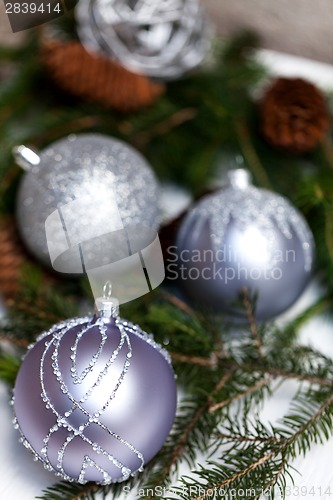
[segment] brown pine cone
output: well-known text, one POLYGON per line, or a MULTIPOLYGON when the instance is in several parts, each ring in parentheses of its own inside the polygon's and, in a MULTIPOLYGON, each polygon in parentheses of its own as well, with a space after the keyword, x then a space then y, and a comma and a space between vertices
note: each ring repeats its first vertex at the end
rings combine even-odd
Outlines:
POLYGON ((6 302, 13 297, 19 290, 19 281, 22 264, 28 258, 22 245, 16 228, 15 221, 10 217, 5 217, 0 220, 0 293, 4 298, 6 302))
POLYGON ((102 56, 88 53, 78 41, 62 41, 55 39, 43 39, 42 44, 42 60, 56 84, 65 91, 80 98, 112 108, 122 112, 129 112, 138 110, 151 104, 165 91, 165 85, 153 82, 144 76, 130 72, 116 63, 102 56))
POLYGON ((296 153, 305 153, 311 151, 324 137, 329 127, 329 115, 327 103, 325 98, 318 88, 311 83, 300 78, 293 79, 289 78, 278 78, 266 92, 259 106, 260 120, 260 125, 262 133, 267 142, 277 148, 296 153))

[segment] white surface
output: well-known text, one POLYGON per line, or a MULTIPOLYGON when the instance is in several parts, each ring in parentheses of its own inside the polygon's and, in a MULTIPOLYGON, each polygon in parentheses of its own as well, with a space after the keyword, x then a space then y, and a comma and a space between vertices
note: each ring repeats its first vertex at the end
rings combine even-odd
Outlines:
POLYGON ((296 55, 326 62, 333 64, 333 34, 332 30, 333 20, 333 4, 331 0, 237 0, 202 0, 203 5, 212 19, 219 33, 225 37, 229 37, 243 29, 250 29, 259 35, 262 47, 285 53, 291 53, 296 55))
POLYGON ((328 64, 294 56, 263 49, 257 52, 258 60, 268 67, 272 76, 297 77, 304 78, 313 82, 324 90, 329 91, 333 91, 333 66, 328 64))
MULTIPOLYGON (((306 457, 300 456, 292 464, 297 472, 291 471, 294 481, 294 486, 289 479, 286 500, 298 499, 316 500, 333 498, 333 471, 329 464, 333 455, 333 439, 322 445, 313 445, 306 457)), ((325 317, 318 317, 307 322, 301 331, 299 340, 302 344, 311 346, 324 354, 333 358, 333 325, 329 323, 325 317)), ((291 380, 285 382, 265 405, 262 414, 263 422, 275 422, 287 412, 290 400, 295 394, 300 385, 295 381, 291 380)), ((307 288, 295 305, 279 319, 282 323, 289 320, 295 315, 308 307, 323 292, 315 279, 307 288)))
MULTIPOLYGON (((0 422, 1 436, 0 459, 0 500, 32 500, 39 495, 44 488, 54 483, 56 478, 52 474, 45 471, 40 463, 33 462, 31 455, 18 441, 18 435, 12 425, 12 412, 8 403, 10 399, 7 388, 4 384, 0 384, 0 422)), ((333 470, 331 466, 333 454, 333 438, 327 444, 314 446, 311 452, 305 458, 299 457, 294 464, 299 473, 294 475, 295 484, 287 492, 287 500, 297 498, 310 500, 333 499, 333 470), (330 494, 324 493, 329 486, 330 494)), ((258 53, 259 59, 270 67, 273 75, 300 76, 309 79, 326 90, 333 89, 333 67, 328 65, 263 50, 258 53)), ((301 341, 311 345, 333 357, 333 326, 323 319, 319 318, 309 322, 301 332, 301 341)), ((294 393, 297 385, 293 382, 283 384, 276 395, 266 405, 263 411, 263 416, 266 421, 275 421, 287 410, 290 399, 294 393)), ((292 315, 313 301, 320 292, 318 285, 314 282, 308 288, 296 305, 287 313, 279 321, 285 321, 292 315)), ((189 201, 187 193, 175 193, 174 204, 180 209, 189 201)), ((164 196, 170 194, 168 185, 164 190, 164 196)), ((164 215, 171 216, 170 212, 164 215)))

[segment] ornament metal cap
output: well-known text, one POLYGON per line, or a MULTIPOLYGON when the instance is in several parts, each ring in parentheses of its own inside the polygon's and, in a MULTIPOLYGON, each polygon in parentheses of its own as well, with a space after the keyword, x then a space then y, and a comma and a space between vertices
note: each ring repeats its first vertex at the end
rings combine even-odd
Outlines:
POLYGON ((17 164, 19 166, 24 170, 29 171, 32 167, 37 166, 40 162, 40 157, 36 152, 24 145, 15 146, 12 150, 12 153, 17 164))
POLYGON ((95 303, 95 313, 96 317, 107 319, 113 318, 117 318, 119 315, 119 300, 111 295, 112 291, 112 286, 110 281, 107 281, 103 288, 103 297, 96 298, 95 303))
POLYGON ((240 168, 229 171, 227 175, 227 181, 230 186, 237 189, 245 189, 249 187, 252 183, 252 178, 251 174, 248 170, 241 168, 240 168))

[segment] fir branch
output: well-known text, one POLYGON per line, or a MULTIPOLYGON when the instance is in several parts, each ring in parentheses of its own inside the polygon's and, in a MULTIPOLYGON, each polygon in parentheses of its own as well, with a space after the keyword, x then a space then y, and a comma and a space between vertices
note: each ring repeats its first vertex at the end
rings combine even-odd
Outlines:
MULTIPOLYGON (((284 473, 285 473, 287 464, 286 461, 282 460, 280 468, 277 471, 273 476, 273 477, 266 482, 263 486, 262 491, 271 491, 271 488, 278 484, 279 479, 281 478, 284 473)), ((283 487, 279 488, 282 493, 282 495, 285 489, 286 483, 284 479, 283 480, 283 487)), ((274 492, 271 496, 272 500, 274 497, 274 492)))
POLYGON ((248 128, 245 122, 239 120, 235 122, 235 127, 242 152, 245 158, 250 169, 259 185, 268 189, 272 189, 272 187, 265 169, 258 156, 251 140, 251 136, 248 128))
POLYGON ((238 442, 263 443, 267 443, 272 442, 276 443, 280 442, 280 440, 274 436, 263 437, 257 436, 247 436, 239 434, 229 434, 221 432, 216 434, 216 438, 219 438, 225 440, 223 441, 238 442))
POLYGON ((263 388, 268 387, 273 377, 267 376, 262 379, 258 380, 255 384, 251 386, 246 388, 243 392, 240 392, 231 397, 217 403, 211 404, 209 408, 209 413, 212 413, 225 407, 230 405, 232 403, 251 395, 256 392, 263 388))
POLYGON ((260 359, 263 360, 265 359, 265 355, 263 347, 262 341, 259 334, 257 324, 255 318, 253 309, 252 304, 249 297, 248 291, 244 288, 241 293, 245 309, 248 319, 250 330, 254 339, 258 352, 260 359))
MULTIPOLYGON (((279 378, 296 380, 325 387, 333 387, 333 378, 328 378, 321 368, 315 369, 308 372, 304 372, 304 361, 300 361, 300 365, 303 369, 303 372, 292 371, 287 369, 277 368, 273 365, 260 366, 259 364, 245 363, 237 367, 244 371, 252 374, 255 372, 259 372, 265 376, 272 377, 272 379, 279 378)), ((327 370, 331 373, 332 368, 330 365, 327 370)), ((295 349, 291 354, 298 354, 295 349)), ((230 365, 227 361, 227 365, 230 366, 230 365)))
POLYGON ((331 138, 328 134, 327 136, 325 136, 320 145, 322 149, 324 156, 325 157, 330 168, 333 169, 333 146, 331 138))
POLYGON ((191 419, 184 431, 181 435, 178 441, 177 445, 164 473, 169 473, 173 465, 180 459, 184 452, 190 434, 193 429, 198 421, 202 416, 209 408, 211 403, 210 402, 212 397, 225 386, 230 379, 233 373, 233 370, 229 370, 224 374, 216 385, 212 392, 208 397, 206 401, 200 406, 191 419))
POLYGON ((0 356, 0 379, 12 386, 14 385, 17 374, 21 363, 19 359, 13 355, 2 353, 0 356))
MULTIPOLYGON (((276 456, 276 451, 272 451, 267 453, 252 463, 247 467, 240 471, 232 475, 227 479, 212 488, 210 486, 203 494, 191 499, 194 500, 203 500, 211 495, 211 490, 219 490, 231 485, 232 484, 237 482, 238 480, 252 472, 266 463, 276 456)), ((284 462, 281 466, 281 469, 284 470, 286 466, 284 462)))
POLYGON ((269 374, 275 377, 280 377, 286 379, 292 379, 297 380, 301 382, 306 382, 310 384, 313 384, 321 386, 333 387, 333 380, 327 379, 306 374, 301 374, 288 371, 284 371, 277 369, 271 368, 267 370, 269 374))
POLYGON ((333 261, 333 210, 331 205, 325 205, 324 208, 325 231, 325 239, 328 252, 329 255, 331 260, 333 261))
MULTIPOLYGON (((187 411, 187 418, 180 414, 178 419, 179 432, 170 437, 169 445, 161 451, 148 475, 148 485, 161 485, 170 480, 170 475, 180 460, 185 459, 193 463, 195 455, 194 443, 206 447, 203 437, 216 439, 216 436, 223 441, 233 442, 233 446, 239 444, 260 445, 260 456, 253 455, 253 450, 243 451, 248 461, 244 466, 215 484, 216 488, 230 487, 243 480, 250 481, 251 475, 256 474, 258 469, 263 478, 262 484, 275 484, 286 470, 288 456, 294 452, 288 449, 293 447, 297 441, 303 439, 305 433, 309 432, 316 422, 321 420, 327 409, 331 406, 332 396, 320 409, 315 411, 292 435, 286 435, 286 430, 280 431, 280 435, 264 435, 261 427, 260 434, 256 435, 247 434, 243 436, 239 434, 234 435, 224 432, 216 433, 213 419, 209 424, 207 418, 216 412, 230 406, 235 402, 248 399, 252 401, 252 395, 256 392, 269 385, 276 377, 294 378, 331 389, 332 384, 329 380, 304 373, 286 373, 273 367, 254 363, 252 353, 250 358, 252 363, 237 364, 232 358, 227 359, 221 358, 216 353, 216 360, 213 367, 205 358, 187 355, 183 358, 180 353, 179 362, 197 363, 205 369, 210 369, 206 374, 206 382, 210 385, 207 374, 214 378, 222 363, 228 368, 205 396, 193 400, 194 405, 190 406, 187 411), (239 388, 243 383, 242 378, 247 372, 251 373, 251 377, 255 376, 255 384, 248 384, 244 390, 239 390, 235 384, 239 378, 239 388), (229 394, 236 390, 235 394, 225 398, 219 403, 215 402, 216 397, 222 392, 229 394), (268 474, 272 467, 276 471, 268 474), (154 471, 158 463, 158 469, 154 471)), ((312 355, 313 359, 308 366, 317 365, 316 359, 324 363, 327 358, 318 356, 307 348, 302 348, 303 356, 312 355)), ((61 498, 67 500, 67 496, 56 496, 58 490, 56 485, 55 490, 48 496, 41 497, 45 500, 61 498)), ((250 408, 246 404, 239 416, 243 421, 250 408)), ((77 498, 91 498, 84 496, 84 490, 79 489, 76 493, 77 498)), ((227 474, 223 467, 217 473, 216 464, 214 474, 227 474)), ((182 311, 189 318, 189 311, 182 311)), ((296 414, 299 420, 299 410, 295 409, 296 414)), ((244 381, 250 381, 249 377, 245 376, 244 381)), ((286 417, 285 423, 290 421, 290 417, 286 417)), ((97 486, 90 491, 98 491, 97 486)), ((205 498, 205 493, 198 497, 205 498)), ((211 482, 207 491, 211 490, 211 482)), ((261 343, 266 338, 264 334, 261 343)), ((291 415, 291 421, 296 418, 291 415)), ((72 495, 68 500, 76 497, 72 495)), ((262 359, 258 353, 258 359, 262 359)))
POLYGON ((81 116, 76 116, 69 120, 68 119, 64 125, 63 120, 60 116, 60 123, 55 123, 52 127, 48 127, 44 134, 39 134, 38 139, 39 140, 35 139, 35 143, 40 145, 47 144, 65 135, 69 135, 78 131, 82 132, 88 130, 99 127, 103 124, 103 118, 99 115, 85 115, 81 116))
MULTIPOLYGON (((215 462, 210 463, 219 466, 219 472, 215 469, 216 477, 226 476, 223 480, 213 483, 209 479, 213 474, 204 469, 195 473, 202 478, 206 478, 209 483, 205 486, 200 482, 200 495, 196 496, 195 500, 204 500, 214 491, 224 490, 231 486, 235 488, 240 485, 240 481, 246 477, 248 482, 256 469, 262 469, 262 477, 266 477, 265 465, 280 457, 280 464, 278 470, 262 483, 263 487, 257 488, 262 491, 268 484, 273 487, 289 466, 289 462, 296 457, 298 452, 306 453, 313 442, 327 440, 332 433, 333 416, 332 412, 333 402, 333 394, 329 393, 325 401, 313 413, 317 398, 317 391, 298 394, 294 401, 291 414, 284 417, 281 421, 282 427, 275 429, 279 436, 271 435, 261 437, 259 434, 253 437, 246 435, 225 433, 221 432, 217 434, 220 438, 233 443, 229 453, 233 452, 235 457, 242 463, 238 451, 244 458, 244 467, 230 474, 229 469, 215 462), (254 451, 252 445, 256 444, 258 453, 253 460, 245 455, 245 448, 240 448, 244 443, 250 446, 249 450, 254 451)), ((236 462, 230 457, 228 462, 236 466, 236 462)), ((259 498, 260 492, 252 497, 259 498)), ((260 426, 257 433, 262 432, 262 427, 260 426)), ((184 484, 189 485, 186 479, 184 484)))
MULTIPOLYGON (((297 430, 286 439, 282 441, 282 446, 289 449, 289 453, 295 458, 297 454, 296 449, 302 450, 304 454, 309 450, 312 442, 322 442, 321 439, 320 431, 325 433, 325 437, 327 440, 332 431, 333 415, 329 415, 330 418, 328 422, 320 421, 321 417, 330 409, 332 409, 333 403, 333 393, 328 397, 324 402, 308 419, 306 419, 312 408, 308 412, 306 409, 309 402, 313 405, 316 403, 312 398, 301 398, 299 407, 297 404, 298 399, 296 398, 293 408, 294 412, 284 417, 281 422, 283 426, 290 427, 291 425, 292 428, 300 422, 302 423, 297 430), (323 425, 320 430, 316 425, 318 422, 323 425), (303 410, 300 415, 299 410, 303 410), (326 423, 328 428, 325 427, 326 423)), ((283 427, 280 432, 286 432, 283 427)))
POLYGON ((0 340, 13 345, 14 346, 15 346, 27 349, 29 345, 30 344, 28 340, 22 338, 18 338, 14 337, 11 333, 7 332, 9 333, 4 333, 0 334, 0 340))
POLYGON ((197 365, 205 367, 212 367, 212 368, 216 367, 218 360, 218 356, 216 353, 212 353, 211 357, 209 358, 205 358, 203 357, 186 355, 174 352, 169 352, 173 362, 180 363, 185 363, 197 365))
POLYGON ((159 123, 155 124, 154 128, 149 128, 151 129, 145 131, 141 131, 135 135, 132 139, 132 143, 139 149, 144 149, 154 137, 158 136, 162 136, 177 127, 185 123, 190 120, 192 120, 196 117, 198 113, 196 109, 192 108, 184 108, 174 113, 159 123))
POLYGON ((45 279, 45 275, 33 266, 27 264, 22 271, 22 287, 20 292, 14 297, 6 301, 6 305, 8 309, 6 317, 2 319, 0 327, 0 337, 5 342, 18 347, 26 348, 31 344, 35 342, 37 336, 44 331, 48 330, 52 325, 70 317, 76 317, 78 314, 78 300, 74 297, 73 292, 78 283, 74 287, 72 283, 67 283, 59 284, 55 289, 53 280, 49 278, 45 279))
POLYGON ((199 312, 195 310, 182 300, 178 297, 168 292, 164 291, 162 291, 162 295, 170 304, 175 305, 177 309, 181 310, 187 314, 191 316, 197 316, 199 312))
POLYGON ((170 472, 175 463, 178 462, 183 455, 186 449, 189 436, 191 432, 194 428, 199 420, 207 410, 208 406, 207 400, 203 405, 198 408, 189 422, 178 440, 177 446, 175 448, 168 462, 164 468, 161 473, 161 478, 165 477, 170 474, 170 472))
MULTIPOLYGON (((231 378, 234 370, 227 370, 216 384, 211 392, 204 398, 199 398, 200 404, 193 407, 191 405, 186 419, 181 413, 178 420, 185 421, 185 426, 180 426, 180 432, 176 435, 176 439, 172 439, 172 446, 161 450, 161 454, 164 458, 164 465, 153 475, 149 483, 144 489, 153 491, 155 487, 163 485, 170 476, 172 472, 177 466, 181 459, 185 459, 190 464, 195 461, 195 454, 202 446, 205 442, 205 440, 202 441, 203 434, 206 434, 207 429, 213 429, 215 426, 213 419, 209 425, 207 425, 207 416, 209 416, 208 410, 210 405, 211 400, 218 391, 222 390, 231 378), (198 439, 193 437, 198 431, 198 424, 203 418, 206 422, 206 424, 201 430, 202 435, 198 439), (196 445, 196 450, 193 449, 193 441, 196 445)), ((154 496, 143 497, 151 500, 154 496)))
POLYGON ((260 40, 256 32, 247 29, 237 34, 231 39, 227 42, 223 50, 223 56, 225 61, 232 63, 238 63, 244 61, 249 55, 255 49, 260 47, 260 40))
POLYGON ((61 482, 54 486, 50 486, 44 490, 42 496, 37 496, 36 499, 47 500, 95 500, 95 493, 96 493, 103 488, 93 483, 89 483, 86 485, 82 485, 64 482, 61 482))
MULTIPOLYGON (((321 378, 324 385, 330 385, 325 382, 332 380, 333 366, 333 361, 321 353, 317 352, 312 348, 305 346, 296 345, 291 348, 277 350, 270 353, 269 362, 269 367, 262 367, 264 372, 268 368, 268 372, 277 373, 284 373, 291 378, 296 378, 299 376, 302 380, 310 382, 315 379, 317 384, 321 378), (277 354, 279 351, 279 357, 277 354)), ((251 362, 248 369, 252 371, 255 367, 251 362)), ((260 370, 261 366, 256 368, 260 370)))
POLYGON ((301 328, 306 324, 312 319, 318 317, 331 308, 332 304, 332 297, 326 295, 321 297, 298 315, 287 325, 284 327, 284 331, 291 339, 292 342, 296 337, 301 328))

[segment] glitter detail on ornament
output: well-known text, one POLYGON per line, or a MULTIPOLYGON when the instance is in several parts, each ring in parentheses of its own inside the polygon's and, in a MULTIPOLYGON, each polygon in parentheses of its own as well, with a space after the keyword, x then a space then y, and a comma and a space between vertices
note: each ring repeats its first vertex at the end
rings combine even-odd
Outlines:
MULTIPOLYGON (((122 480, 128 479, 130 471, 110 453, 87 438, 83 432, 92 424, 96 424, 130 449, 139 459, 141 463, 138 470, 142 469, 144 462, 142 454, 129 443, 114 433, 101 423, 99 419, 115 395, 130 365, 127 356, 117 383, 113 389, 109 398, 102 408, 93 414, 89 413, 82 404, 88 399, 95 387, 99 385, 116 359, 125 342, 126 342, 129 354, 132 350, 129 339, 125 331, 121 328, 121 338, 119 344, 106 364, 104 370, 100 372, 95 382, 77 402, 63 380, 58 360, 60 342, 67 329, 54 336, 53 340, 48 343, 42 357, 40 369, 40 376, 43 400, 57 417, 57 423, 50 431, 44 440, 45 445, 43 454, 47 461, 48 445, 53 433, 58 431, 61 426, 67 428, 70 434, 67 438, 58 454, 58 461, 57 468, 65 479, 66 473, 63 467, 63 461, 67 446, 77 437, 89 444, 94 450, 106 456, 122 473, 122 480), (44 383, 44 366, 46 353, 54 345, 54 351, 52 355, 54 374, 63 391, 74 405, 63 415, 57 411, 47 393, 44 383), (77 428, 72 427, 68 422, 73 412, 78 409, 87 417, 87 423, 77 428)), ((82 384, 88 374, 92 372, 101 354, 107 340, 106 329, 103 321, 98 321, 83 327, 76 337, 73 348, 71 373, 74 384, 82 384), (97 351, 93 356, 87 368, 86 367, 79 376, 76 363, 78 346, 81 339, 91 328, 97 326, 101 337, 101 341, 97 351)), ((78 482, 85 484, 85 470, 88 464, 92 465, 103 474, 103 484, 111 483, 111 478, 107 472, 100 467, 89 456, 85 456, 78 482)))
MULTIPOLYGON (((55 142, 40 152, 40 162, 30 164, 30 169, 23 177, 17 194, 16 207, 17 222, 20 233, 27 248, 38 260, 51 267, 50 257, 45 232, 45 221, 57 210, 71 210, 72 215, 71 222, 72 244, 76 242, 79 234, 85 233, 85 239, 94 238, 105 233, 107 228, 119 229, 119 218, 123 227, 134 226, 141 226, 155 231, 159 227, 158 186, 156 178, 150 166, 140 153, 122 141, 104 135, 91 133, 87 134, 71 135, 55 142)), ((27 154, 22 159, 22 154, 27 148, 19 147, 15 149, 15 157, 28 166, 27 154)), ((62 232, 53 236, 62 245, 62 232)))
POLYGON ((225 189, 202 200, 193 210, 182 226, 179 235, 180 240, 191 226, 195 239, 199 236, 203 226, 209 220, 214 251, 218 251, 224 243, 226 231, 230 222, 234 221, 237 228, 241 231, 245 231, 253 224, 266 240, 270 257, 270 266, 274 267, 276 263, 276 255, 274 258, 274 252, 276 248, 276 226, 287 239, 292 239, 294 232, 300 240, 304 255, 304 271, 310 272, 313 261, 313 237, 306 222, 301 218, 298 210, 294 207, 283 197, 264 189, 259 189, 249 184, 250 180, 248 173, 241 168, 230 173, 230 186, 225 189))
POLYGON ((231 314, 234 319, 247 320, 246 315, 241 305, 240 294, 246 289, 250 296, 256 297, 255 308, 255 316, 257 320, 266 320, 278 315, 290 307, 301 295, 309 281, 313 265, 314 243, 312 234, 303 215, 284 198, 278 194, 250 185, 250 173, 243 169, 237 169, 230 172, 228 182, 217 193, 207 196, 190 211, 181 224, 177 237, 177 254, 179 282, 189 297, 197 303, 211 309, 215 312, 231 314))
POLYGON ((65 480, 84 484, 90 480, 104 485, 125 480, 143 470, 143 465, 155 455, 167 436, 173 421, 176 404, 176 388, 169 355, 152 337, 135 325, 116 317, 101 316, 92 319, 87 317, 68 320, 53 327, 39 336, 35 344, 31 346, 19 372, 14 391, 13 403, 15 414, 14 427, 20 431, 22 444, 33 453, 35 459, 42 461, 45 468, 65 480), (39 389, 29 400, 26 389, 27 380, 26 369, 31 376, 31 387, 38 381, 39 389), (163 390, 168 406, 159 399, 163 390), (158 365, 161 371, 158 376, 153 372, 158 365), (148 426, 143 437, 142 425, 148 426), (146 363, 153 365, 150 374, 146 363), (124 433, 140 444, 133 443, 124 433), (39 368, 35 361, 40 357, 39 368), (146 382, 153 379, 149 387, 146 382), (144 386, 140 392, 140 381, 144 386), (153 406, 148 402, 151 397, 153 406))

